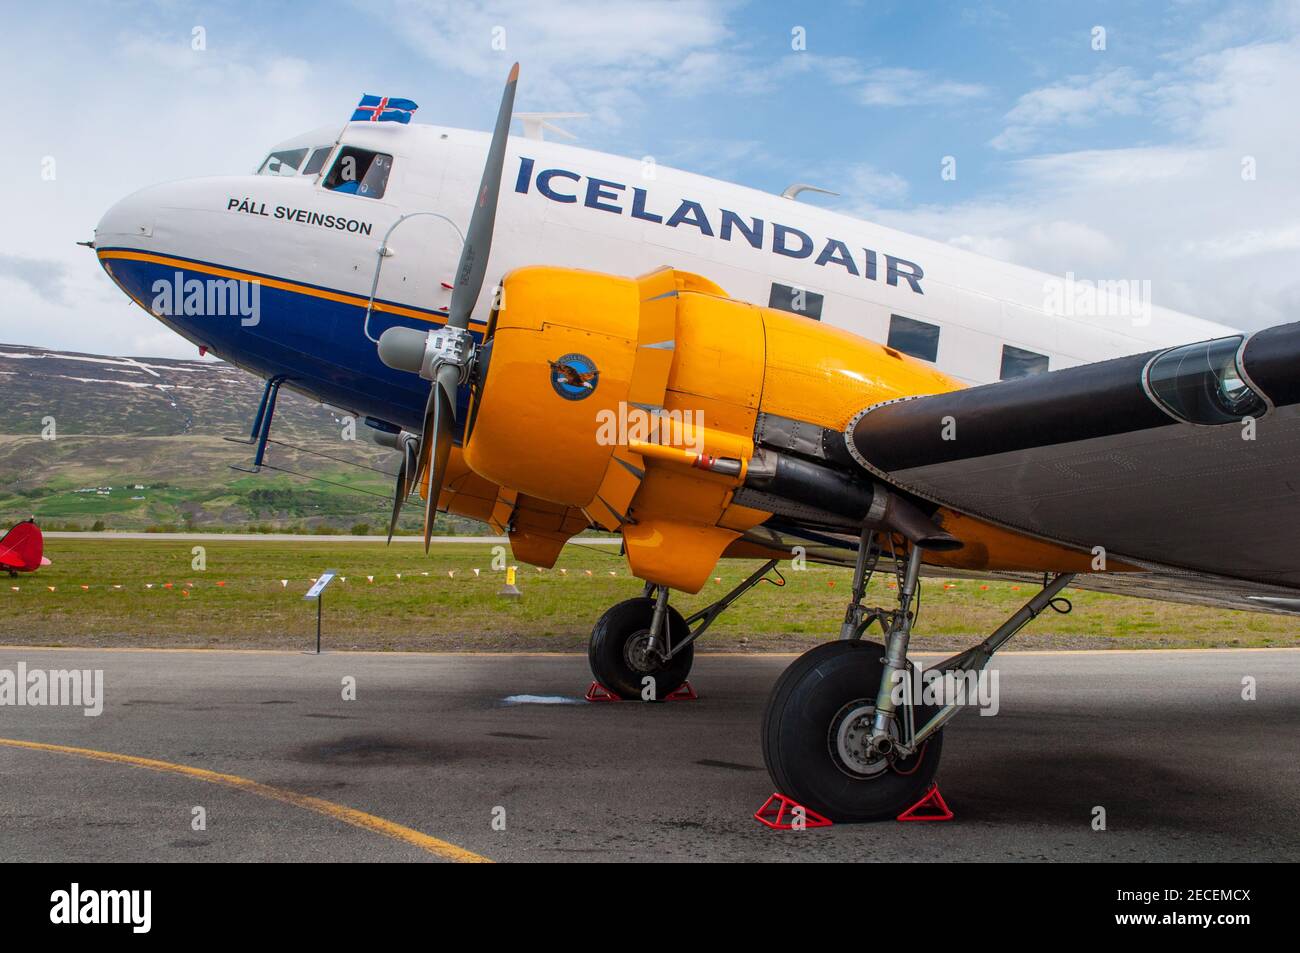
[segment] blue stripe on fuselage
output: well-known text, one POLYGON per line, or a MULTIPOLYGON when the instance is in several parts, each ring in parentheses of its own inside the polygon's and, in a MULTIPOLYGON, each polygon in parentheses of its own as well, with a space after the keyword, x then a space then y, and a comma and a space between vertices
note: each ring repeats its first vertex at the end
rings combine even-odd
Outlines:
MULTIPOLYGON (((430 384, 414 374, 390 369, 378 359, 375 343, 367 339, 363 330, 366 307, 310 294, 309 289, 356 297, 350 293, 234 268, 239 273, 300 286, 301 292, 261 284, 257 323, 245 326, 238 315, 221 316, 172 314, 157 317, 184 337, 246 371, 265 378, 284 374, 287 386, 326 403, 420 432, 430 384)), ((223 268, 227 266, 169 255, 160 256, 199 266, 193 270, 168 264, 124 258, 101 259, 128 295, 149 311, 159 281, 174 284, 178 271, 182 280, 219 278, 200 268, 223 268)), ((376 310, 371 312, 370 331, 376 337, 391 326, 412 327, 423 331, 445 322, 446 314, 400 305, 429 315, 429 322, 376 310)), ((459 441, 468 406, 468 388, 460 388, 455 433, 459 441)), ((101 249, 140 252, 136 249, 101 249)))

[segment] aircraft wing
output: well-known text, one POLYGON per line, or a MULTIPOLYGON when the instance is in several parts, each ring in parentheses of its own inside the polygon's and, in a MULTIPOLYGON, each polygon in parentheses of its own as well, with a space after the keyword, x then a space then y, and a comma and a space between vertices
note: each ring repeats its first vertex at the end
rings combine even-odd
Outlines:
POLYGON ((1076 585, 1172 599, 1282 611, 1300 610, 1300 359, 1300 323, 1261 332, 1111 360, 943 394, 898 400, 867 408, 851 422, 847 436, 854 459, 878 478, 926 500, 1029 536, 1092 551, 1101 546, 1108 561, 1140 567, 1144 572, 1079 577, 1076 585))

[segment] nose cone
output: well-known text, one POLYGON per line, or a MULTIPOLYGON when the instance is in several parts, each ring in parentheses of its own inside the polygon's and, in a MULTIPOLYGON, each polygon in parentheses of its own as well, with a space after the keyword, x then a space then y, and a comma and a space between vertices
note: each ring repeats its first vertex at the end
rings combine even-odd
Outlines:
POLYGON ((185 242, 180 240, 178 217, 185 215, 187 182, 176 182, 146 187, 127 196, 108 208, 95 228, 94 246, 101 265, 120 290, 146 309, 159 316, 151 304, 154 298, 152 286, 163 274, 168 255, 184 254, 185 242))
POLYGON ((120 246, 140 247, 153 237, 158 206, 158 187, 142 189, 130 195, 110 207, 95 228, 95 247, 100 248, 120 246))

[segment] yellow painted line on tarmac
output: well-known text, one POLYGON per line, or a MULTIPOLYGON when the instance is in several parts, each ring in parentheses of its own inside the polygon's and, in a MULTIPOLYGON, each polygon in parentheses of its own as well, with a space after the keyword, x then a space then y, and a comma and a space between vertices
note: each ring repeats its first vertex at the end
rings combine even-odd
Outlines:
POLYGON ((160 760, 78 747, 0 738, 0 746, 70 755, 103 762, 128 765, 187 777, 240 790, 271 800, 295 806, 410 845, 450 861, 464 863, 492 863, 489 859, 453 844, 389 820, 362 811, 319 798, 268 785, 242 777, 160 760))

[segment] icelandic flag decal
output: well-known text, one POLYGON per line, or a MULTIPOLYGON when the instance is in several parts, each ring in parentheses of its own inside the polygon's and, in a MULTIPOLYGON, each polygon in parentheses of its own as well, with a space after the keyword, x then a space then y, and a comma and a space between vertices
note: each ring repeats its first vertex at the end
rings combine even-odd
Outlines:
POLYGON ((409 123, 418 105, 411 100, 370 95, 363 95, 350 121, 391 122, 409 123))

